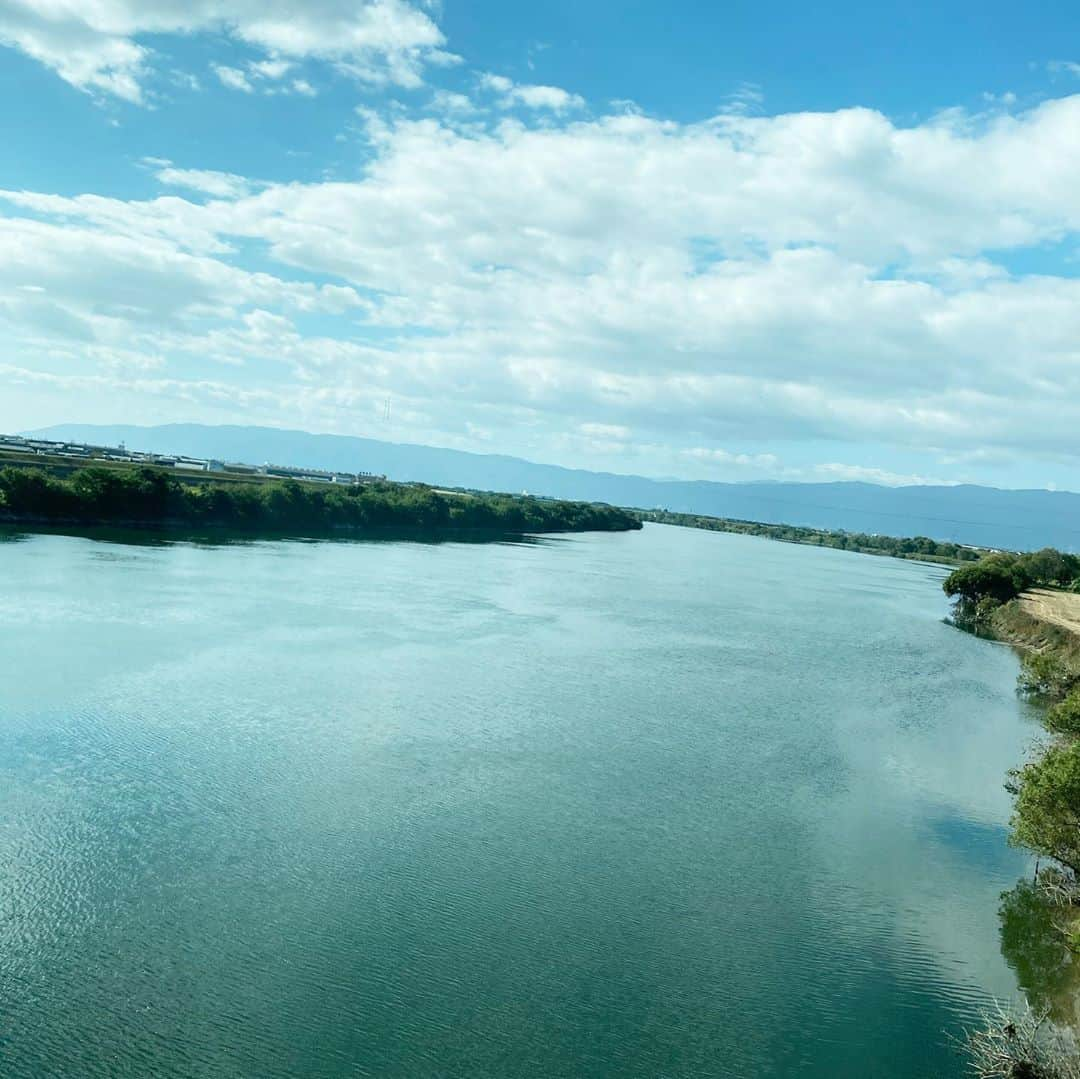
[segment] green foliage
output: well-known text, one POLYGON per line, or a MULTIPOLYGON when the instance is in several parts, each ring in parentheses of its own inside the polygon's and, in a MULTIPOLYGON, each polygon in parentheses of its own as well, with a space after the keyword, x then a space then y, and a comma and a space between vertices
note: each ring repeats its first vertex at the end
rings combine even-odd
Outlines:
POLYGON ((1060 700, 1070 694, 1080 681, 1080 674, 1052 651, 1025 653, 1021 659, 1021 672, 1018 679, 1020 691, 1031 696, 1056 700, 1060 700))
POLYGON ((1049 1014, 1056 1022, 1068 1022, 1072 1017, 1072 1003, 1080 984, 1080 967, 1067 938, 1068 911, 1055 902, 1039 882, 1024 880, 1003 895, 999 912, 1001 949, 1003 958, 1016 975, 1017 981, 1031 1007, 1049 1014))
POLYGON ((973 561, 979 558, 979 551, 953 543, 936 541, 927 537, 899 538, 838 530, 826 530, 787 525, 778 525, 657 510, 645 511, 638 510, 637 515, 641 520, 723 532, 758 536, 784 541, 863 553, 872 553, 899 557, 954 562, 973 561))
POLYGON ((1002 602, 993 596, 984 595, 975 602, 964 598, 959 598, 954 606, 952 621, 955 625, 970 632, 979 633, 991 627, 994 613, 1002 607, 1002 602))
POLYGON ((1080 569, 1080 558, 1048 547, 1039 551, 1024 554, 996 553, 985 556, 973 565, 961 567, 950 574, 943 585, 946 594, 969 603, 975 603, 987 596, 1004 603, 1028 588, 1039 586, 1069 586, 1080 569))
POLYGON ((1051 586, 1068 586, 1080 570, 1080 558, 1074 555, 1064 553, 1052 548, 1046 548, 1018 556, 1017 562, 1021 570, 1033 583, 1051 586))
POLYGON ((1016 797, 1012 822, 1012 842, 1055 860, 1076 874, 1080 872, 1080 743, 1071 741, 1050 746, 1042 756, 1012 773, 1009 789, 1016 797))
POLYGON ((1046 725, 1056 733, 1075 736, 1080 734, 1080 688, 1072 688, 1064 699, 1048 709, 1045 719, 1046 725))
POLYGON ((1031 584, 1031 579, 1020 565, 1016 556, 1003 554, 992 554, 969 566, 962 567, 952 572, 942 585, 947 596, 959 598, 969 603, 975 603, 988 597, 1002 603, 1014 598, 1031 584))
POLYGON ((342 530, 397 530, 426 532, 467 531, 511 533, 600 530, 617 531, 641 528, 640 521, 624 511, 605 505, 497 495, 448 496, 422 486, 382 482, 353 486, 313 486, 291 480, 258 484, 183 482, 164 470, 144 467, 123 470, 91 467, 78 471, 71 479, 60 479, 33 468, 0 469, 0 510, 15 518, 74 523, 115 523, 197 527, 208 526, 274 533, 323 535, 342 530))
MULTIPOLYGON (((1071 584, 1080 568, 1080 558, 1048 547, 1039 551, 1023 554, 995 552, 954 570, 943 583, 945 594, 956 599, 953 620, 958 627, 979 633, 992 626, 995 612, 1025 591, 1035 587, 1061 587, 1071 584)), ((1026 658, 1020 681, 1022 691, 1040 696, 1061 697, 1068 689, 1072 676, 1063 663, 1049 656, 1036 656, 1026 658)))

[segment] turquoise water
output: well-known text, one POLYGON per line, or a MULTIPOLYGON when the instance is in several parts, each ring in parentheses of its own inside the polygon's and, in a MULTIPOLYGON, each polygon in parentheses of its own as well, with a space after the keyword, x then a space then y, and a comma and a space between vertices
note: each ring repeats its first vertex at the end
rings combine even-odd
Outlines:
POLYGON ((0 1075, 11 1077, 375 1076, 410 1077, 956 1077, 964 1070, 950 1040, 990 997, 1012 997, 1016 984, 999 953, 997 899, 1028 867, 1004 842, 1009 799, 1000 785, 1036 733, 1014 694, 1016 659, 1006 650, 949 629, 936 567, 653 525, 642 532, 495 545, 266 542, 234 546, 138 546, 45 535, 0 544, 0 1075))

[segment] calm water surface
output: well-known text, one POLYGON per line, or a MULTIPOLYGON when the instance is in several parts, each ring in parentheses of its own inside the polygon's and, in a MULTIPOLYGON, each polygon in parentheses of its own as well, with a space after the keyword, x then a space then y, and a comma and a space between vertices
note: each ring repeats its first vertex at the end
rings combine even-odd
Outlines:
POLYGON ((946 628, 937 568, 737 537, 649 525, 644 532, 490 546, 279 542, 225 547, 129 546, 47 535, 0 543, 0 1075, 12 1077, 380 1076, 397 1077, 959 1077, 964 1069, 949 1041, 989 998, 1013 996, 1016 984, 998 949, 998 898, 1028 867, 1004 842, 1009 801, 1000 784, 1036 733, 1014 696, 1016 661, 1008 651, 946 628))

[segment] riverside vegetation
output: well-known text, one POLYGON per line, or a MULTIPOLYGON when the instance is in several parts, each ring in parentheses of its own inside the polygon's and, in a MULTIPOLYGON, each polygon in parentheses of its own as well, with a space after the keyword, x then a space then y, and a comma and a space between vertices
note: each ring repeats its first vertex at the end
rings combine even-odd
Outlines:
POLYGON ((1006 787, 1014 797, 1010 842, 1035 853, 1039 860, 1033 881, 1024 881, 1002 897, 1002 951, 1016 972, 1032 1011, 1018 1018, 999 1016, 971 1036, 969 1047, 975 1073, 984 1077, 1028 1077, 1032 1079, 1073 1079, 1080 1076, 1080 1057, 1071 1031, 1078 1026, 1077 1002, 1080 998, 1080 639, 1068 630, 1039 620, 1025 610, 1020 595, 1035 587, 1080 592, 1080 557, 1050 549, 1024 554, 995 553, 954 571, 944 582, 944 591, 955 600, 955 622, 959 627, 1019 646, 1023 650, 1019 689, 1043 708, 1043 720, 1051 736, 1027 763, 1010 773, 1006 787))
POLYGON ((53 475, 43 468, 22 466, 0 469, 0 521, 23 524, 144 527, 191 530, 211 529, 253 533, 317 536, 341 533, 390 532, 436 536, 634 530, 643 526, 632 514, 608 505, 493 494, 457 494, 440 492, 426 486, 378 481, 353 486, 319 485, 288 480, 257 483, 226 483, 195 476, 179 478, 158 467, 81 468, 68 477, 53 475))
POLYGON ((638 510, 633 511, 639 520, 722 532, 755 536, 793 543, 826 547, 854 552, 952 564, 975 562, 987 553, 986 549, 923 537, 899 538, 881 535, 821 529, 799 526, 765 523, 661 510, 638 510))

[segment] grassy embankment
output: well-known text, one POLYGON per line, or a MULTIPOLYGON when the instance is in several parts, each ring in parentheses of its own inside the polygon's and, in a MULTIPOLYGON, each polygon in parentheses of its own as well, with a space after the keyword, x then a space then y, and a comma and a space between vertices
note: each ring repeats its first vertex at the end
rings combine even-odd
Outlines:
POLYGON ((987 549, 934 540, 927 537, 900 538, 839 530, 827 530, 799 526, 770 524, 696 514, 670 512, 666 510, 646 510, 634 509, 633 513, 642 521, 762 537, 785 542, 952 565, 975 561, 989 553, 987 549))
POLYGON ((17 464, 0 468, 0 521, 26 528, 106 526, 190 533, 207 531, 280 536, 377 535, 489 538, 511 534, 634 530, 642 526, 634 516, 612 506, 495 494, 447 495, 422 485, 374 481, 353 486, 201 473, 185 473, 112 461, 106 466, 67 461, 57 465, 24 459, 17 464))

